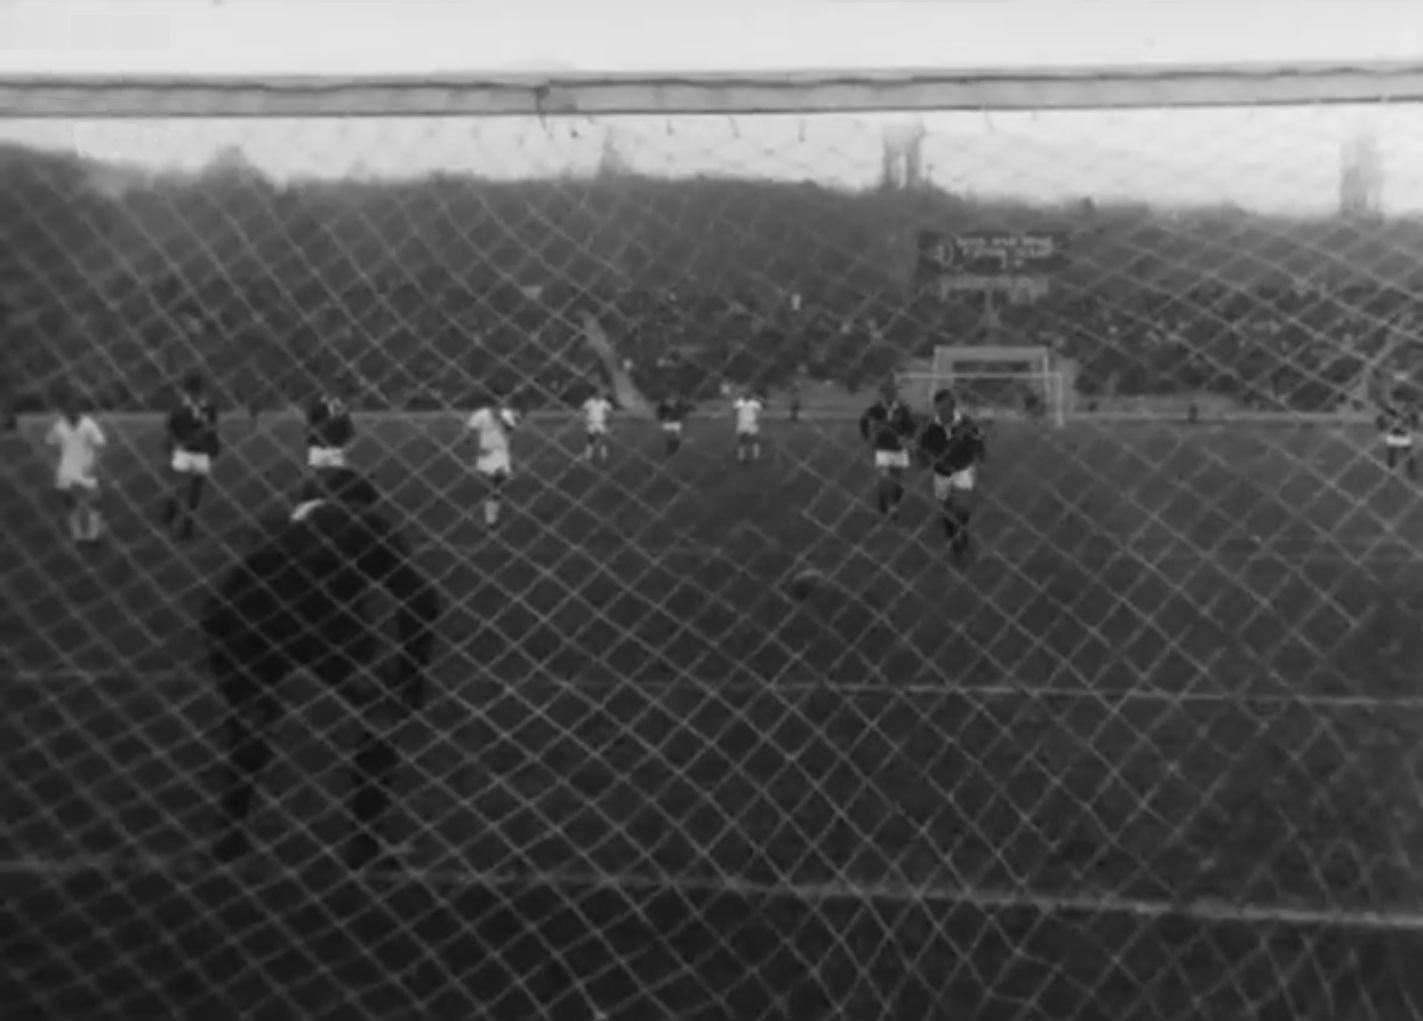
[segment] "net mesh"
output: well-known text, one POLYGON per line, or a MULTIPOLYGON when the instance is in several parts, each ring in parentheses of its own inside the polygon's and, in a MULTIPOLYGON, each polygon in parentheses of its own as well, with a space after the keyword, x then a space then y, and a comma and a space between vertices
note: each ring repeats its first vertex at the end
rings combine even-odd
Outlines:
POLYGON ((1418 948, 1423 526, 1408 447, 1381 445, 1373 415, 1418 382, 1419 201, 1405 168, 1416 158, 1418 75, 1382 67, 1100 74, 497 82, 0 82, 0 386, 15 411, 0 474, 3 829, 0 999, 7 1017, 1220 1017, 1405 1018, 1423 1009, 1409 947, 1418 948), (399 727, 398 862, 355 874, 338 864, 353 711, 309 676, 291 679, 253 823, 259 846, 231 866, 207 858, 218 771, 230 752, 193 618, 245 545, 254 515, 287 497, 305 474, 301 404, 320 387, 357 409, 350 461, 377 481, 418 566, 444 596, 431 705, 399 727), (1048 346, 1073 380, 1065 428, 996 422, 978 494, 973 559, 950 557, 929 473, 911 468, 898 522, 877 513, 875 468, 855 422, 878 385, 945 345, 1048 346), (224 442, 192 542, 165 533, 162 416, 188 373, 203 373, 224 410, 224 442), (80 394, 107 434, 100 499, 109 534, 96 549, 69 543, 42 439, 59 390, 80 394), (495 390, 523 410, 499 529, 488 530, 462 418, 495 390), (595 389, 615 396, 607 458, 587 459, 580 404, 595 389), (672 395, 693 405, 674 453, 650 408, 672 395), (757 443, 739 442, 732 398, 764 393, 757 443))

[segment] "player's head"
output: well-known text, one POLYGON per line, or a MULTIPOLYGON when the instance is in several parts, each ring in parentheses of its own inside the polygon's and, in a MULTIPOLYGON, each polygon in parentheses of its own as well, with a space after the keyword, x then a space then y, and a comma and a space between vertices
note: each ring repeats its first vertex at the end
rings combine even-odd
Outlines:
POLYGON ((56 406, 60 415, 70 422, 74 422, 80 417, 82 404, 76 391, 71 388, 63 388, 56 393, 56 406))
POLYGON ((947 388, 942 388, 935 392, 933 399, 933 404, 936 414, 945 419, 950 418, 955 414, 958 408, 958 401, 952 390, 947 388))
POLYGON ((204 379, 200 374, 192 373, 184 377, 179 385, 183 396, 195 401, 202 399, 206 391, 206 384, 204 379))
POLYGON ((899 392, 897 381, 891 378, 882 383, 880 389, 880 396, 883 401, 887 403, 892 403, 898 398, 899 392))

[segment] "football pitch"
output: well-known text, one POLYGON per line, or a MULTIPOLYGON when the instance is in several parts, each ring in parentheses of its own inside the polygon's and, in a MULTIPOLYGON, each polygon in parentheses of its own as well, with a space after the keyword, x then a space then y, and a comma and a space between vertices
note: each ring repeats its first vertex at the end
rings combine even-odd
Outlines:
POLYGON ((1423 839, 1423 506, 1418 485, 1382 470, 1366 432, 1300 425, 1224 427, 1094 421, 996 424, 971 565, 947 559, 919 472, 901 525, 885 526, 871 510, 873 476, 850 420, 771 424, 760 464, 735 464, 727 423, 692 422, 685 449, 668 461, 650 424, 620 424, 609 466, 582 464, 575 421, 537 421, 518 436, 506 523, 488 535, 454 418, 384 416, 363 421, 353 461, 375 475, 447 602, 430 708, 400 734, 413 759, 399 802, 410 872, 353 879, 320 863, 343 829, 342 710, 298 678, 258 824, 270 846, 242 870, 207 870, 191 858, 208 825, 219 710, 200 669, 192 621, 250 521, 300 480, 301 427, 294 420, 231 421, 199 539, 177 546, 154 530, 163 488, 157 422, 111 424, 105 548, 73 551, 55 529, 48 469, 27 439, 8 440, 1 498, 5 688, 1 941, 8 970, 0 985, 4 1017, 519 1018, 1405 1017, 1420 1009, 1423 839), (784 581, 811 566, 828 579, 804 604, 786 597, 784 581))

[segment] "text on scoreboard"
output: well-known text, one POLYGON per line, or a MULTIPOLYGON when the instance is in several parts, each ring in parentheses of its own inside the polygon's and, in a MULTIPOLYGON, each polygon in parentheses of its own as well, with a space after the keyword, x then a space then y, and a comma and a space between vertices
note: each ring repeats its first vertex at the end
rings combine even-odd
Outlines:
POLYGON ((1068 265, 1068 238, 1066 234, 1041 232, 997 233, 977 232, 951 234, 927 230, 919 232, 917 272, 921 280, 960 275, 976 277, 1003 276, 1028 276, 1054 273, 1068 265))

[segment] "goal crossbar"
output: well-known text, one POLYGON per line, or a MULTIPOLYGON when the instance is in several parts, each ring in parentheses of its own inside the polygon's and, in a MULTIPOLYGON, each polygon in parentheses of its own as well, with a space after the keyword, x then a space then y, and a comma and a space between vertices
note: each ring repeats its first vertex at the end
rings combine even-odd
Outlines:
POLYGON ((205 76, 49 74, 0 76, 0 118, 87 120, 202 117, 569 116, 735 113, 864 113, 964 110, 1061 110, 1309 105, 1423 100, 1423 61, 1400 61, 1349 65, 1325 61, 1276 64, 1246 62, 1192 65, 973 68, 960 70, 912 68, 744 72, 585 74, 502 73, 425 76, 205 76))

